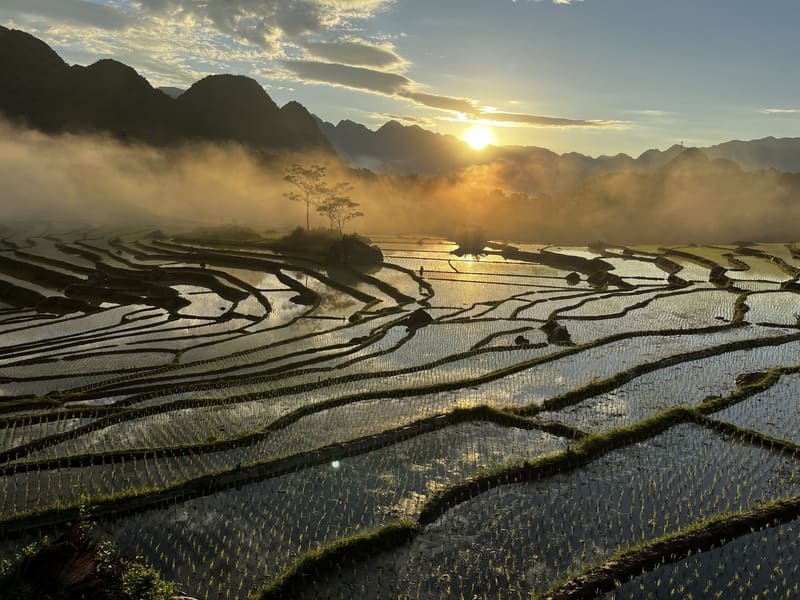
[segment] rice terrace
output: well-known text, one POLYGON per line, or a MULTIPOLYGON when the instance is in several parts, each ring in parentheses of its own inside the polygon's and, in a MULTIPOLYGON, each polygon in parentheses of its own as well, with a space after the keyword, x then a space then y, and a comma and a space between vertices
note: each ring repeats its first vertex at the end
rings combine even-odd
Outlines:
POLYGON ((0 0, 0 600, 800 600, 800 80, 797 76, 799 0, 0 0))
POLYGON ((368 270, 332 264, 320 256, 275 248, 268 238, 239 242, 135 231, 33 225, 3 232, 2 381, 2 529, 6 553, 84 518, 125 554, 140 556, 196 598, 327 598, 620 597, 795 597, 799 592, 800 456, 798 288, 800 252, 792 243, 667 247, 551 247, 491 242, 480 257, 453 254, 456 245, 444 239, 376 236, 383 263, 368 270))

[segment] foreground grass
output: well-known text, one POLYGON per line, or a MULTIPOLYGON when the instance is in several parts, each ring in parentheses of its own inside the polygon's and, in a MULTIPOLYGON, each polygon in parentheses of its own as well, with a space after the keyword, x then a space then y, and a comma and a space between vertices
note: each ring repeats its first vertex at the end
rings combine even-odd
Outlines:
POLYGON ((309 551, 298 561, 279 575, 273 583, 251 595, 251 600, 274 600, 293 597, 306 582, 306 578, 311 578, 340 567, 344 564, 366 559, 380 552, 403 544, 411 540, 419 531, 419 525, 412 520, 398 520, 373 530, 338 540, 331 544, 309 551))

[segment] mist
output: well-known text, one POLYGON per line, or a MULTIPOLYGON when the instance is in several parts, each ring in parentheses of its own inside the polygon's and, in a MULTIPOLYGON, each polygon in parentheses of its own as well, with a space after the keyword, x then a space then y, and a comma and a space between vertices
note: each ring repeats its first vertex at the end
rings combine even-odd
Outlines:
POLYGON ((123 144, 108 137, 68 134, 53 136, 0 123, 0 179, 3 183, 4 202, 0 208, 2 220, 35 219, 78 221, 93 225, 121 225, 132 222, 145 225, 255 222, 264 227, 285 228, 300 220, 300 207, 287 203, 278 189, 284 186, 280 178, 261 166, 254 156, 240 146, 199 144, 177 149, 159 149, 148 146, 123 144))
MULTIPOLYGON (((0 214, 3 224, 19 220, 73 221, 99 226, 146 226, 176 228, 215 224, 242 224, 262 230, 288 230, 305 222, 305 205, 288 201, 283 194, 291 188, 283 179, 284 168, 295 162, 327 165, 329 184, 347 180, 355 186, 351 197, 359 203, 365 216, 348 223, 348 232, 454 236, 459 231, 481 226, 492 239, 577 244, 598 240, 614 243, 718 243, 736 240, 781 241, 797 238, 792 224, 800 221, 800 177, 771 171, 745 172, 727 161, 713 161, 695 154, 683 156, 663 169, 647 173, 623 171, 564 186, 565 173, 551 173, 535 164, 498 162, 467 168, 447 176, 393 176, 353 170, 327 155, 289 154, 267 160, 240 146, 198 143, 170 149, 123 143, 102 135, 48 135, 0 122, 0 178, 3 195, 0 214)), ((328 222, 314 214, 311 226, 324 226, 328 222)))

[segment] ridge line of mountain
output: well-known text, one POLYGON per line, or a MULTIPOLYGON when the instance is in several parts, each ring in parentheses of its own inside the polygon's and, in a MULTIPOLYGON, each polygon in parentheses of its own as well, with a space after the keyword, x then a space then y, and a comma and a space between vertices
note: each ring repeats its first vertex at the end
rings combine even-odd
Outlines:
POLYGON ((68 65, 46 43, 27 33, 0 26, 0 110, 8 120, 48 133, 104 133, 119 139, 143 142, 159 146, 179 145, 194 140, 241 143, 254 150, 268 153, 285 150, 334 152, 309 112, 300 103, 290 102, 279 108, 260 84, 251 78, 239 75, 210 75, 193 84, 190 89, 173 97, 155 88, 131 67, 112 59, 102 59, 88 66, 68 65))
MULTIPOLYGON (((102 59, 89 66, 69 65, 46 43, 25 32, 0 26, 0 110, 7 118, 45 132, 106 133, 119 139, 140 141, 160 146, 182 144, 193 140, 240 143, 258 151, 269 152, 310 150, 339 155, 353 167, 404 175, 436 175, 489 164, 511 176, 519 176, 518 170, 544 170, 550 175, 549 191, 556 191, 595 177, 619 171, 649 172, 664 166, 686 149, 676 144, 665 150, 648 149, 635 158, 623 153, 593 157, 574 152, 560 154, 537 146, 490 146, 477 153, 459 138, 390 120, 374 131, 347 118, 335 125, 309 113, 301 103, 292 101, 279 108, 259 83, 242 75, 213 75, 203 78, 184 91, 178 88, 156 88, 129 66, 112 59, 102 59)), ((735 140, 700 149, 707 158, 733 161, 744 170, 773 169, 784 172, 800 172, 800 138, 765 138, 747 141, 735 140)))

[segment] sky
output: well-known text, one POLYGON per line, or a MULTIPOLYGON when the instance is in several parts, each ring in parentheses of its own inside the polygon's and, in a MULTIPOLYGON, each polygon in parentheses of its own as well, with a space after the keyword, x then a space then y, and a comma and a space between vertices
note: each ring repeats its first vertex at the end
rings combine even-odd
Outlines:
POLYGON ((295 99, 326 121, 353 120, 374 129, 391 119, 462 137, 476 125, 489 128, 495 144, 543 146, 559 152, 574 151, 592 155, 627 153, 635 156, 650 148, 666 148, 676 143, 705 146, 733 139, 800 136, 800 81, 795 63, 800 52, 800 0, 0 0, 0 24, 28 31, 47 42, 69 63, 86 64, 109 57, 133 66, 155 86, 187 87, 208 74, 227 73, 248 75, 258 80, 279 105, 295 99))

